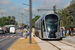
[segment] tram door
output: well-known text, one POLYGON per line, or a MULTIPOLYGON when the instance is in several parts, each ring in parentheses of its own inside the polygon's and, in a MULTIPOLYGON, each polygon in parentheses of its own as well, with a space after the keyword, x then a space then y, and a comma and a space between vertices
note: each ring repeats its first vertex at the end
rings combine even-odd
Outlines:
POLYGON ((43 19, 42 24, 42 34, 43 38, 47 38, 46 33, 45 24, 43 19))

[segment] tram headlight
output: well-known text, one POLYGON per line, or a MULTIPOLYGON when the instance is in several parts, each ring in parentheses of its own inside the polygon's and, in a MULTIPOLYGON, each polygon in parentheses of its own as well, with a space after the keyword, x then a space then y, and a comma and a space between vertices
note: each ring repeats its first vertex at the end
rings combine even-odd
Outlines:
POLYGON ((51 30, 48 26, 48 31, 50 31, 51 30))

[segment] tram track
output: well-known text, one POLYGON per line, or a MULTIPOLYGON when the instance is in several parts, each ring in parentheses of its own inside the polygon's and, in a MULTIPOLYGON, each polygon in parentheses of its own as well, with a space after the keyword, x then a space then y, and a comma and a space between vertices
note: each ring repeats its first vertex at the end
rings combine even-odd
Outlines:
POLYGON ((52 43, 48 41, 45 42, 47 42, 58 49, 59 50, 60 50, 62 49, 58 47, 52 43))
POLYGON ((73 46, 69 44, 59 41, 61 43, 65 44, 74 48, 75 48, 75 46, 73 46))
MULTIPOLYGON (((57 46, 58 45, 51 43, 53 42, 47 41, 45 42, 47 42, 58 49, 58 50, 62 50, 62 48, 57 46)), ((72 44, 67 44, 67 43, 60 41, 56 41, 58 42, 65 45, 72 47, 75 49, 75 46, 71 45, 72 44)))

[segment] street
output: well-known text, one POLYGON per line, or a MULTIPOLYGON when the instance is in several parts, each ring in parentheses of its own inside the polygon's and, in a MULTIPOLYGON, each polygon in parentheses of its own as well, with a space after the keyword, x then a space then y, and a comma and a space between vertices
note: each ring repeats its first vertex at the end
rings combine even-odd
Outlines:
POLYGON ((4 33, 6 34, 0 34, 0 50, 7 50, 19 37, 20 39, 21 33, 17 33, 16 31, 16 34, 4 33))

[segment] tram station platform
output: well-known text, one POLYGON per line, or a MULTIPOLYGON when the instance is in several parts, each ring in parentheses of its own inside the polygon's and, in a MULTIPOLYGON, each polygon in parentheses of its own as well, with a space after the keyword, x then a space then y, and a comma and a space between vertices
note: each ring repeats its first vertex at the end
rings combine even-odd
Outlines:
POLYGON ((41 38, 35 37, 37 36, 33 37, 34 33, 32 33, 32 40, 31 38, 32 41, 31 42, 33 43, 29 44, 29 36, 27 39, 23 38, 23 37, 19 39, 11 45, 8 49, 9 50, 59 50, 57 48, 52 46, 52 45, 45 41, 40 39, 41 38))
POLYGON ((29 38, 26 39, 22 38, 20 39, 19 39, 12 45, 11 46, 8 50, 41 50, 41 49, 38 45, 34 39, 35 38, 32 38, 32 42, 33 43, 29 44, 29 38))
POLYGON ((67 36, 62 39, 62 40, 70 43, 75 44, 75 36, 67 36))

